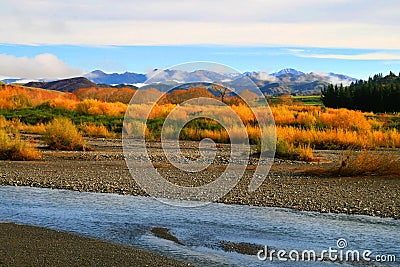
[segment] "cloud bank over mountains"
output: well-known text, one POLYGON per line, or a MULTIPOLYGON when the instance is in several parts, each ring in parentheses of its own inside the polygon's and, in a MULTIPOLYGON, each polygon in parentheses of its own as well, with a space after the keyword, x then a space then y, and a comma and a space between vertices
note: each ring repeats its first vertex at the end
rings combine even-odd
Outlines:
POLYGON ((34 57, 17 57, 13 55, 0 54, 0 76, 11 78, 40 79, 53 79, 70 77, 82 75, 83 71, 68 65, 53 54, 40 54, 34 57))

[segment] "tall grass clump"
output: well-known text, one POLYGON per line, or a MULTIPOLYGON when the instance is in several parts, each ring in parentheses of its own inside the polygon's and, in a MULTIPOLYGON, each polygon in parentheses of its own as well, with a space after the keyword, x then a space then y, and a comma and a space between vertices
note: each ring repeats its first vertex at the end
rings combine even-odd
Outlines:
POLYGON ((310 145, 301 145, 295 146, 292 144, 286 141, 287 140, 278 139, 276 144, 276 148, 275 155, 278 157, 282 158, 295 160, 306 161, 308 162, 314 160, 313 151, 310 145))
POLYGON ((22 161, 33 160, 40 160, 42 156, 40 152, 34 147, 30 144, 20 139, 20 137, 18 134, 11 138, 4 129, 0 128, 0 160, 18 160, 22 161))
POLYGON ((42 135, 45 134, 46 130, 46 125, 42 123, 37 123, 36 125, 24 124, 21 125, 19 129, 21 132, 34 134, 38 134, 42 135))
POLYGON ((63 118, 59 117, 61 118, 56 118, 51 122, 47 125, 45 135, 45 140, 50 149, 57 150, 67 150, 71 151, 75 150, 79 151, 86 150, 86 143, 84 140, 82 135, 77 128, 69 118, 63 118))
POLYGON ((361 176, 388 176, 393 175, 398 177, 400 172, 400 157, 386 151, 378 151, 364 150, 360 151, 348 150, 343 153, 341 159, 332 167, 322 167, 306 171, 307 174, 350 177, 361 176))
POLYGON ((352 151, 350 150, 333 170, 334 173, 341 176, 355 176, 366 175, 370 176, 377 175, 400 175, 400 158, 392 155, 386 152, 376 151, 363 150, 359 152, 352 151))

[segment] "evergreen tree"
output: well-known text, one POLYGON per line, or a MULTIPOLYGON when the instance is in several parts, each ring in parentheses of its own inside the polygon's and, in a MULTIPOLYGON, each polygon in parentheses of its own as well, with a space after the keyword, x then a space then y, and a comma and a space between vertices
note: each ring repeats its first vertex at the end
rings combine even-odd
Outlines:
POLYGON ((386 76, 384 78, 382 74, 375 74, 371 79, 371 77, 366 81, 360 80, 345 87, 341 84, 340 86, 330 84, 321 91, 322 95, 321 97, 322 101, 326 107, 355 109, 357 110, 377 112, 400 112, 400 72, 398 77, 392 71, 386 76))

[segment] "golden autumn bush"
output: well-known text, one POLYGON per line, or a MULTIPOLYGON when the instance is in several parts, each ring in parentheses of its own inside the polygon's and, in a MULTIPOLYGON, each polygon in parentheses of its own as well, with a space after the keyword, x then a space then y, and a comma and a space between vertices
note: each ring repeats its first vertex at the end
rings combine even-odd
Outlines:
POLYGON ((69 119, 65 118, 56 118, 46 126, 45 138, 45 142, 46 142, 50 149, 57 150, 77 150, 79 151, 86 150, 86 143, 82 135, 74 124, 69 119))
POLYGON ((75 109, 77 112, 94 115, 107 115, 114 116, 121 115, 125 113, 127 108, 127 105, 119 102, 112 103, 99 101, 100 100, 90 99, 85 99, 77 104, 75 109))
POLYGON ((14 160, 18 161, 35 160, 41 160, 42 156, 39 150, 34 147, 29 143, 25 141, 21 140, 19 134, 15 134, 11 137, 4 129, 0 127, 0 160, 14 160))

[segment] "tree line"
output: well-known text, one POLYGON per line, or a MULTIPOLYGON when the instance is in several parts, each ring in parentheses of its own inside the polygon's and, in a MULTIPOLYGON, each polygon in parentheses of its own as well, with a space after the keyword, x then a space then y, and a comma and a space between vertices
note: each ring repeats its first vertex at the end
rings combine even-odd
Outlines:
POLYGON ((378 112, 400 112, 400 72, 398 76, 391 72, 386 77, 381 74, 377 74, 367 80, 368 81, 361 80, 353 82, 348 86, 330 84, 323 89, 321 99, 326 107, 355 109, 356 110, 378 112))

